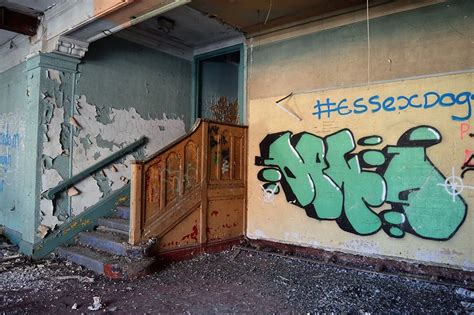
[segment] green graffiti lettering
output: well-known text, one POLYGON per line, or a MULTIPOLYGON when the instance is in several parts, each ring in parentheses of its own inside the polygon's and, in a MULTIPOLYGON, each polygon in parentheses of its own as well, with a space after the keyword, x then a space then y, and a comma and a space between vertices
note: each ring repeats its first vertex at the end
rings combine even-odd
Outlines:
MULTIPOLYGON (((387 146, 382 150, 365 150, 355 153, 356 145, 351 130, 345 129, 323 138, 305 132, 293 135, 290 131, 267 135, 260 144, 260 156, 256 158, 256 165, 265 166, 258 174, 266 193, 278 194, 280 184, 288 202, 304 209, 309 217, 322 220, 335 220, 342 230, 365 236, 382 230, 392 237, 401 239, 407 232, 423 238, 438 240, 447 240, 453 236, 465 220, 467 209, 467 205, 454 186, 451 194, 446 187, 446 179, 427 156, 427 148, 441 142, 441 135, 434 127, 420 126, 409 130, 401 136, 396 146, 387 146), (379 212, 378 208, 384 205, 386 210, 379 212)), ((383 140, 378 136, 371 136, 360 139, 358 144, 362 146, 380 144, 383 140)))

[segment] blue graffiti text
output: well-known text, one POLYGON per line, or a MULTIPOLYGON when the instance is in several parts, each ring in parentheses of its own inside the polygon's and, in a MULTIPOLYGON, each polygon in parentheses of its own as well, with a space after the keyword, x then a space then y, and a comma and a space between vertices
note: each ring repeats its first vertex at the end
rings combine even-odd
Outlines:
POLYGON ((315 111, 312 113, 320 119, 323 117, 330 118, 332 113, 337 114, 342 116, 354 114, 363 114, 368 112, 375 113, 381 111, 389 112, 402 111, 411 108, 428 110, 437 107, 445 107, 460 106, 464 107, 464 115, 452 115, 451 119, 455 121, 468 121, 472 115, 472 104, 474 101, 474 94, 467 91, 456 94, 454 93, 447 93, 441 94, 437 92, 431 91, 421 95, 417 94, 382 97, 378 95, 374 95, 367 98, 362 97, 351 100, 346 98, 339 100, 334 100, 327 98, 324 100, 317 100, 314 106, 315 111))

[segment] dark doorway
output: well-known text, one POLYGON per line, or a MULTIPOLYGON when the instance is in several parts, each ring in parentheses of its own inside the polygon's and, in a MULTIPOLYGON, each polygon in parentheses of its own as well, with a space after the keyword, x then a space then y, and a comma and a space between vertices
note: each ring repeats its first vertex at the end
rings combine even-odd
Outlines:
POLYGON ((226 51, 219 51, 204 55, 196 58, 197 80, 197 96, 196 101, 198 117, 227 123, 240 124, 242 112, 241 107, 241 79, 242 75, 241 50, 238 46, 226 51))

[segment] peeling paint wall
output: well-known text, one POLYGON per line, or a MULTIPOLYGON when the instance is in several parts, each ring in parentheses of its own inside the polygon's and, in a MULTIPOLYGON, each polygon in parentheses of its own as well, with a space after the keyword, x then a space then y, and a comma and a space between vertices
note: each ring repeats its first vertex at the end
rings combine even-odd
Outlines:
POLYGON ((44 80, 42 84, 42 101, 43 107, 41 128, 43 137, 42 178, 42 193, 65 179, 77 174, 144 136, 150 140, 146 146, 91 177, 87 178, 59 196, 55 202, 42 198, 41 202, 40 229, 44 233, 95 204, 113 191, 122 187, 130 180, 130 162, 135 159, 141 159, 154 153, 186 132, 185 122, 189 121, 191 90, 191 63, 123 40, 111 37, 98 41, 91 45, 76 74, 72 74, 52 69, 44 69, 44 80))
POLYGON ((114 164, 107 168, 95 178, 90 178, 80 183, 76 187, 80 194, 72 197, 72 214, 76 215, 95 203, 106 194, 124 186, 130 180, 130 162, 135 159, 143 158, 149 156, 185 133, 185 125, 183 119, 176 118, 172 119, 167 117, 164 113, 161 119, 146 118, 140 115, 133 106, 127 109, 118 109, 110 108, 109 112, 102 115, 99 120, 96 106, 88 103, 86 98, 83 94, 76 102, 76 114, 74 118, 80 127, 74 137, 73 158, 73 174, 76 174, 138 139, 144 135, 150 140, 142 151, 132 155, 127 156, 124 160, 114 164))
POLYGON ((91 44, 87 53, 80 66, 77 81, 76 95, 85 95, 88 102, 97 106, 100 115, 103 111, 107 112, 109 108, 122 109, 128 109, 132 107, 143 117, 147 119, 152 118, 162 119, 164 112, 168 118, 183 119, 187 124, 190 120, 188 116, 190 111, 191 89, 191 75, 192 65, 190 61, 172 56, 116 37, 111 36, 91 44))
MULTIPOLYGON (((70 177, 70 162, 71 156, 70 143, 73 130, 68 118, 71 117, 73 98, 73 87, 75 75, 75 63, 72 69, 66 71, 46 66, 41 68, 40 99, 40 135, 39 139, 42 150, 40 174, 41 176, 41 194, 54 187, 62 181, 70 177)), ((38 217, 39 225, 37 231, 37 237, 42 238, 47 234, 48 230, 53 229, 58 225, 65 221, 70 217, 69 209, 69 201, 66 193, 62 193, 53 201, 41 196, 38 217)))
POLYGON ((45 237, 59 225, 80 213, 129 181, 131 160, 145 158, 185 133, 186 123, 190 121, 191 105, 191 63, 120 39, 107 38, 96 42, 90 48, 91 53, 78 68, 79 60, 54 54, 41 54, 0 75, 0 224, 5 226, 8 236, 21 245, 22 252, 31 253, 33 244, 45 237), (149 144, 67 191, 61 193, 52 201, 45 198, 44 192, 142 137, 149 137, 149 144))
MULTIPOLYGON (((448 266, 474 271, 474 255, 472 243, 474 196, 474 139, 472 111, 474 103, 474 2, 465 0, 455 0, 419 9, 377 18, 370 21, 370 54, 368 48, 366 23, 356 23, 323 31, 302 34, 288 30, 261 38, 250 39, 248 53, 249 129, 248 237, 373 256, 392 257, 448 266), (275 103, 290 93, 294 95, 277 104, 275 103)), ((335 19, 351 19, 344 15, 335 19)))

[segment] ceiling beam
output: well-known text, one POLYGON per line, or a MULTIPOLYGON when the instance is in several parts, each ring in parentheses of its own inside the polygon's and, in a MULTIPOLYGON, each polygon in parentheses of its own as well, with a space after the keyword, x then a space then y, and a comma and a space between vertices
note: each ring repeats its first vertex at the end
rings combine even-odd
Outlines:
POLYGON ((2 29, 13 32, 30 36, 35 36, 39 23, 39 19, 36 17, 38 16, 30 15, 8 8, 4 7, 0 7, 0 29, 2 29))

